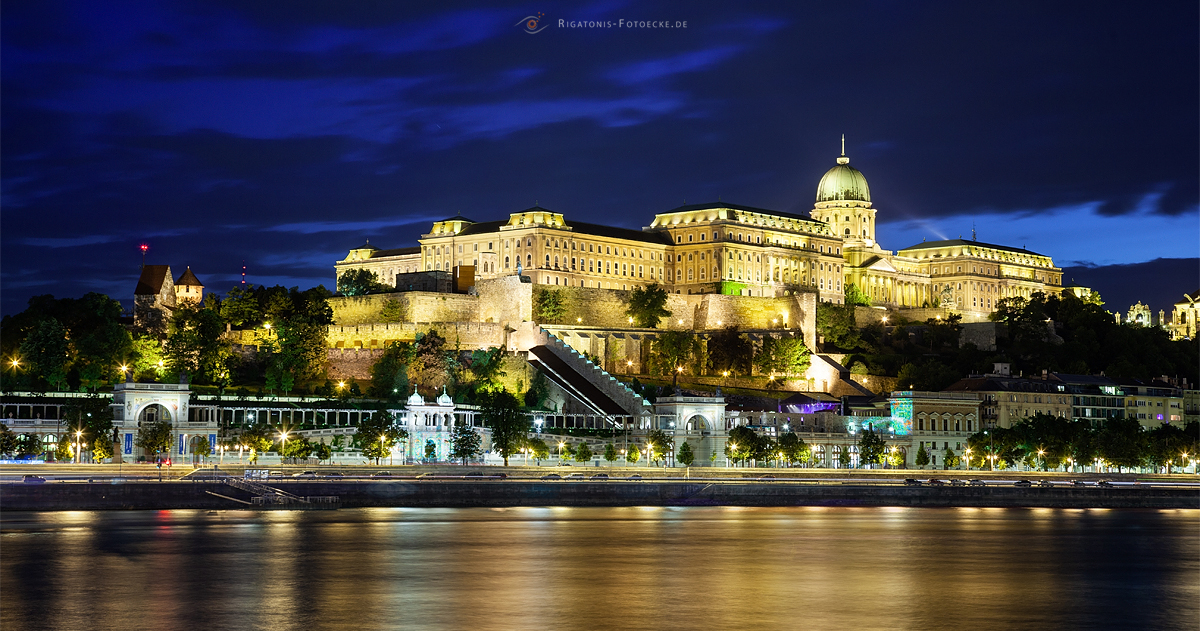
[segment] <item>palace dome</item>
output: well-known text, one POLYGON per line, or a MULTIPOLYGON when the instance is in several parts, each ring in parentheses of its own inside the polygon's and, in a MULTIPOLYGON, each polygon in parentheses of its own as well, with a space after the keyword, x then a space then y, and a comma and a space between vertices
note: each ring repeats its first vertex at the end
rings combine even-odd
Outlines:
POLYGON ((830 169, 820 180, 816 197, 816 202, 840 201, 849 200, 855 201, 870 202, 869 188, 865 177, 860 171, 849 165, 849 158, 843 155, 837 159, 837 165, 830 169))

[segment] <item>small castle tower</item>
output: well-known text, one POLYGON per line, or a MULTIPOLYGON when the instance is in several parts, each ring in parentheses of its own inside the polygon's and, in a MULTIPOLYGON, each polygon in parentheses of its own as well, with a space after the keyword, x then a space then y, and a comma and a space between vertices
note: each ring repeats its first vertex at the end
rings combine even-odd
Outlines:
POLYGON ((181 305, 188 302, 198 305, 202 303, 204 286, 191 271, 189 265, 174 284, 174 290, 177 305, 181 305))

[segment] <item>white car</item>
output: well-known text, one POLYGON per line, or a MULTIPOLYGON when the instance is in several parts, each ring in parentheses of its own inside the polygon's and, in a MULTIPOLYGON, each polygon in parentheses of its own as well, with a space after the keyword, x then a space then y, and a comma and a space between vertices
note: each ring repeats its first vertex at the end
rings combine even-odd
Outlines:
POLYGON ((314 479, 318 476, 315 472, 311 471, 306 471, 294 474, 293 473, 292 477, 298 479, 314 479))

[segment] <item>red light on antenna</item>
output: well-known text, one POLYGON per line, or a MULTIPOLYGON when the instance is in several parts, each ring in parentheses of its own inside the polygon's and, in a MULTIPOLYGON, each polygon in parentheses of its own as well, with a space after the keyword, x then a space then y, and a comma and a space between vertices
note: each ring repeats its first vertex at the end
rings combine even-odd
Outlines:
POLYGON ((140 249, 144 252, 146 252, 148 249, 148 245, 144 244, 143 243, 140 247, 140 249))

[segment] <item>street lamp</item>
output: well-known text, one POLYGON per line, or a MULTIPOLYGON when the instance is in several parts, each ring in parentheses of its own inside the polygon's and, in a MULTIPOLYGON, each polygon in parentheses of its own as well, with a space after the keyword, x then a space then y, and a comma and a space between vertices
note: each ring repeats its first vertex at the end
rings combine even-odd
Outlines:
POLYGON ((187 455, 187 440, 188 434, 184 433, 182 437, 181 449, 185 456, 187 455))
POLYGON ((734 457, 734 461, 736 462, 736 451, 737 447, 736 443, 730 443, 730 454, 727 458, 727 469, 730 465, 730 457, 731 456, 734 457))
POLYGON ((966 470, 969 471, 970 469, 970 455, 972 451, 969 447, 963 451, 964 453, 966 465, 966 470))
POLYGON ((1039 449, 1038 453, 1039 457, 1041 460, 1041 467, 1044 472, 1045 469, 1044 450, 1040 449, 1039 449))
POLYGON ((81 462, 80 445, 80 441, 82 434, 82 430, 77 430, 76 435, 76 440, 75 459, 77 464, 81 462))
POLYGON ((280 431, 281 441, 281 450, 280 452, 281 462, 282 464, 284 452, 286 451, 286 440, 288 436, 288 431, 280 431))

